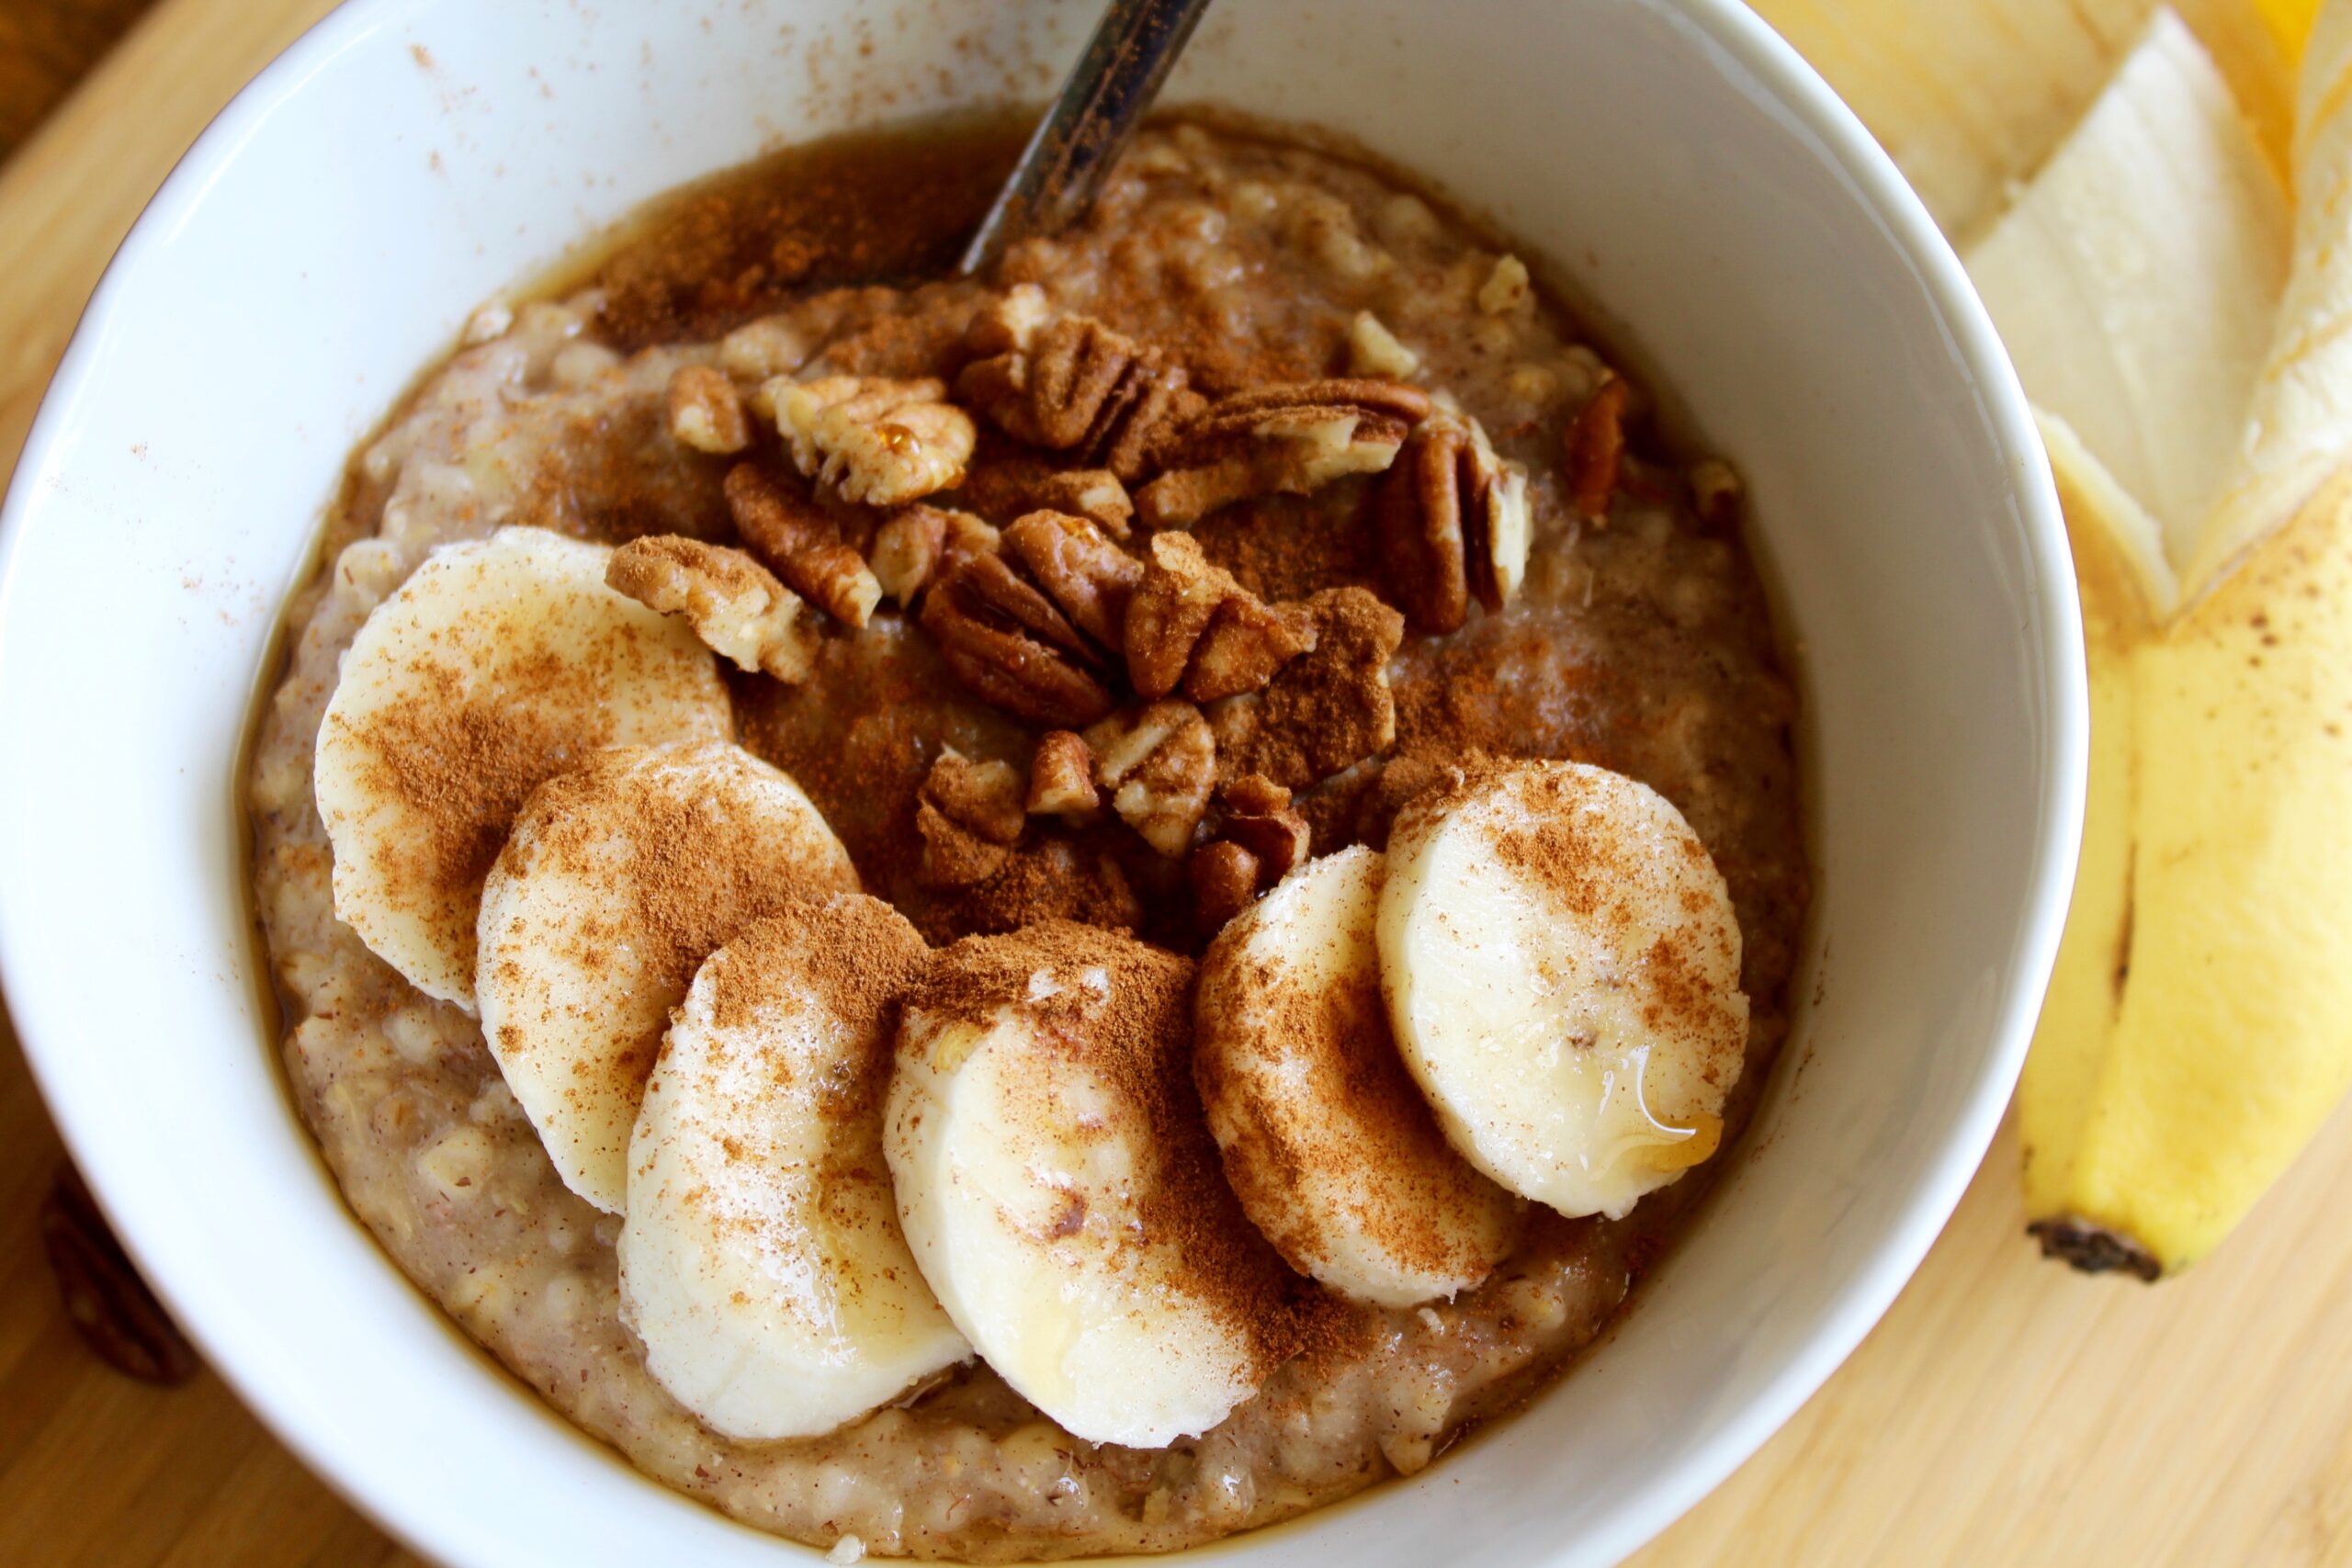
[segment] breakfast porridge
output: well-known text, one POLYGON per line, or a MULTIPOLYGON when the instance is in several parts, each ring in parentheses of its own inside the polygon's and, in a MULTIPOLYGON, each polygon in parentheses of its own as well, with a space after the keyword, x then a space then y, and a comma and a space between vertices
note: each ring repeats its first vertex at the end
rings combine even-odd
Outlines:
POLYGON ((1726 465, 1672 453, 1653 404, 1493 235, 1364 163, 1260 132, 1164 119, 1145 130, 1079 228, 1017 245, 985 281, 938 280, 1019 142, 995 123, 822 143, 669 201, 566 287, 487 308, 351 466, 252 755, 256 902, 288 1023, 282 1048, 297 1099, 352 1207, 413 1280, 521 1379, 652 1477, 752 1524, 835 1552, 1006 1561, 1176 1549, 1280 1519, 1428 1465, 1467 1431, 1521 1404, 1612 1321, 1740 1134, 1781 1043, 1808 887, 1785 676, 1726 465))

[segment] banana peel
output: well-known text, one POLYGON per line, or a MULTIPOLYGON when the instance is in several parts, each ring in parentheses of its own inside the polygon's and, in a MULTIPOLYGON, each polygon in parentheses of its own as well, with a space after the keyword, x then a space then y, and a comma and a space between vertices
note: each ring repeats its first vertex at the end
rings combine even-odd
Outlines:
POLYGON ((2180 0, 2180 20, 2123 0, 1758 2, 1852 101, 1958 240, 2018 362, 2052 457, 2084 605, 2092 728, 2086 831, 2070 916, 2018 1099, 2028 1217, 2045 1251, 2082 1268, 2158 1279, 2208 1256, 2296 1156, 2352 1087, 2352 0, 2180 0))

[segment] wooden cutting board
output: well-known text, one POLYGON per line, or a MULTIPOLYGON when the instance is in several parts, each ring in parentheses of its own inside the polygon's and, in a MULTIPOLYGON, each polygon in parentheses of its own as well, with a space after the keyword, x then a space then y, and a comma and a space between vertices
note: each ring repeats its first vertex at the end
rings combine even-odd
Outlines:
MULTIPOLYGON (((2352 1233, 2337 1193, 2352 1190, 2352 1117, 2341 1116, 2246 1227, 2197 1271, 2159 1287, 2078 1277, 2039 1259, 2022 1235, 2013 1138, 2005 1133, 1931 1257, 1883 1323, 1810 1404, 1721 1489, 1635 1561, 1648 1568, 1727 1562, 1809 1564, 2352 1563, 2352 1233)), ((306 1473, 211 1377, 161 1392, 128 1382, 85 1354, 58 1307, 33 1221, 59 1150, 14 1042, 0 1027, 0 1564, 271 1568, 414 1562, 306 1473)), ((328 6, 324 0, 165 0, 0 175, 0 469, 10 465, 80 308, 114 245, 181 151, 237 87, 328 6)))

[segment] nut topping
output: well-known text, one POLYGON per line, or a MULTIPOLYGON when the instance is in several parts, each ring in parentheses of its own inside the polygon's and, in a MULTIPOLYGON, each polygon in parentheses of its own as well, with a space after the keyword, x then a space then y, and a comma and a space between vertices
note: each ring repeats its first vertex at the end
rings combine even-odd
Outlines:
POLYGON ((1592 395, 1572 422, 1566 440, 1572 503, 1583 517, 1605 527, 1611 496, 1616 488, 1624 443, 1623 425, 1630 389, 1623 379, 1612 376, 1592 395))
POLYGON ((1363 378, 1342 378, 1274 386, 1228 396, 1184 429, 1171 468, 1144 487, 1135 497, 1138 516, 1151 528, 1185 527, 1212 512, 1241 500, 1276 492, 1306 494, 1348 475, 1381 472, 1388 468, 1411 428, 1428 417, 1433 406, 1426 393, 1403 383, 1363 378))
POLYGON ((1093 781, 1093 757, 1083 738, 1069 730, 1050 730, 1040 738, 1034 755, 1025 807, 1029 814, 1080 818, 1090 817, 1099 808, 1100 797, 1093 781))
POLYGON ((739 533, 791 588, 837 619, 858 628, 865 626, 881 593, 881 584, 861 557, 842 539, 837 524, 808 495, 795 492, 752 464, 743 463, 729 471, 723 489, 739 533))
POLYGON ((1477 422, 1446 415, 1430 420, 1417 430, 1380 489, 1374 512, 1388 590, 1417 630, 1439 635, 1463 626, 1473 595, 1492 613, 1513 596, 1524 577, 1532 530, 1524 471, 1498 458, 1477 422))
POLYGON ((960 887, 988 879, 1004 866, 1021 835, 1025 818, 1023 782, 1017 770, 1001 761, 974 761, 952 747, 943 747, 918 793, 917 827, 922 841, 922 876, 932 886, 960 887))
POLYGON ((705 453, 729 454, 742 451, 750 443, 750 427, 743 403, 731 380, 721 370, 707 366, 683 366, 673 373, 667 387, 667 412, 670 434, 682 445, 705 453))
POLYGON ((1260 866, 1261 889, 1271 886, 1307 857, 1311 833, 1305 817, 1293 807, 1291 791, 1261 774, 1250 773, 1230 781, 1217 794, 1221 819, 1216 828, 1218 837, 1247 848, 1260 866))
POLYGON ((1294 790, 1307 788, 1395 743, 1395 709, 1386 668, 1402 639, 1404 617, 1363 588, 1323 590, 1304 603, 1317 627, 1315 649, 1286 665, 1259 695, 1218 705, 1216 722, 1216 740, 1230 776, 1262 773, 1271 782, 1294 790))
POLYGON ((1184 854, 1204 813, 1216 778, 1216 742, 1206 720, 1192 703, 1165 700, 1105 720, 1087 731, 1084 738, 1096 758, 1096 782, 1113 792, 1112 807, 1160 854, 1172 858, 1184 854))
POLYGON ((1114 706, 1111 694, 1088 668, 1092 660, 1074 630, 1047 600, 1012 573, 996 554, 976 553, 955 559, 923 597, 919 622, 938 646, 952 673, 983 700, 1030 723, 1058 728, 1077 728, 1099 720, 1114 706))
POLYGON ((761 389, 773 404, 776 422, 800 473, 833 488, 844 500, 885 506, 902 504, 960 482, 978 434, 967 413, 947 402, 945 384, 934 378, 906 380, 831 375, 800 384, 777 378, 761 389))
POLYGON ((1313 621, 1297 606, 1268 607, 1223 569, 1209 562, 1196 539, 1183 532, 1155 535, 1148 546, 1149 558, 1127 610, 1124 639, 1130 681, 1140 696, 1163 697, 1182 685, 1186 697, 1204 703, 1261 688, 1282 665, 1314 647, 1313 621))
POLYGON ((606 568, 606 585, 662 614, 682 615, 705 644, 745 671, 759 671, 786 682, 801 681, 808 674, 816 639, 814 626, 801 620, 802 601, 748 553, 676 535, 643 536, 617 548, 606 568))
POLYGON ((1110 542, 1085 518, 1050 511, 1036 511, 1019 519, 1002 530, 1002 544, 1078 628, 1101 648, 1119 649, 1132 594, 1146 574, 1143 565, 1110 542))
POLYGON ((1068 317, 1037 325, 1008 301, 1005 308, 979 314, 967 336, 967 345, 986 355, 964 367, 956 389, 1014 438, 1049 450, 1079 452, 1125 482, 1146 473, 1159 446, 1203 406, 1182 367, 1170 364, 1159 350, 1139 344, 1089 317, 1068 317))
POLYGON ((902 607, 910 607, 931 581, 939 565, 945 544, 949 514, 944 511, 920 502, 900 510, 877 528, 869 550, 868 564, 883 592, 902 607))
POLYGON ((1205 843, 1192 852, 1186 865, 1187 876, 1194 896, 1197 924, 1202 932, 1215 933, 1248 907, 1259 894, 1262 873, 1258 860, 1245 846, 1222 839, 1205 843))

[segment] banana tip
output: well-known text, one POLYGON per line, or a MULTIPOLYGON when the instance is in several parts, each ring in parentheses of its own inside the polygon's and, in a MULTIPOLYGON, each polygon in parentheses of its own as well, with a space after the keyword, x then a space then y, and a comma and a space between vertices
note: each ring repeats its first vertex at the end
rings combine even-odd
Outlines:
POLYGON ((2078 1217, 2067 1216, 2031 1222, 2027 1232, 2040 1242, 2043 1257, 2062 1259, 2083 1273, 2125 1272, 2152 1283, 2163 1274, 2159 1261, 2143 1245, 2123 1234, 2078 1217))

